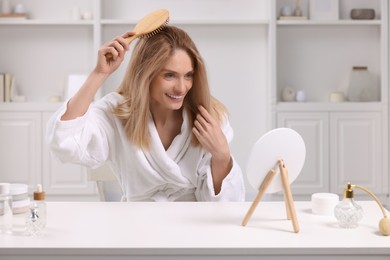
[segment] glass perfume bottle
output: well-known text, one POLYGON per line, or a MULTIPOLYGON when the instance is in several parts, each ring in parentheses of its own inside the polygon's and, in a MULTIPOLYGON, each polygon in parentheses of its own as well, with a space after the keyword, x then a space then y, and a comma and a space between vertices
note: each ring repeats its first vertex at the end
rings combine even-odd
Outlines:
POLYGON ((45 193, 42 189, 42 185, 38 184, 37 187, 36 191, 34 193, 34 199, 31 204, 29 213, 26 218, 26 231, 27 235, 37 236, 41 236, 43 233, 43 231, 46 226, 46 210, 45 193))
POLYGON ((8 183, 0 183, 0 234, 12 234, 13 219, 12 204, 12 197, 10 194, 10 184, 8 183))
POLYGON ((363 215, 363 210, 360 205, 357 204, 354 200, 354 195, 353 191, 352 186, 349 182, 347 186, 344 191, 344 197, 342 201, 337 205, 336 206, 334 210, 334 214, 336 218, 338 221, 340 227, 345 228, 354 228, 358 227, 358 222, 362 219, 363 215))

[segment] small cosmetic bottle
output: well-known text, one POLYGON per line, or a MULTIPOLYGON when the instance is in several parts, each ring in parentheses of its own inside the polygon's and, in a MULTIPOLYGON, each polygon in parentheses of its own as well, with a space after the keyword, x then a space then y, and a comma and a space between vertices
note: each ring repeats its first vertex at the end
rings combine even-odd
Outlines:
POLYGON ((27 214, 26 221, 26 229, 27 235, 36 236, 41 236, 45 227, 46 227, 46 210, 45 193, 42 189, 42 185, 38 183, 36 191, 34 193, 34 199, 31 204, 29 213, 27 214))
POLYGON ((0 234, 12 234, 13 219, 12 204, 12 197, 10 194, 10 184, 8 183, 0 183, 0 234))
POLYGON ((344 199, 340 202, 336 206, 334 210, 334 214, 339 223, 339 226, 343 228, 357 228, 358 226, 359 221, 362 219, 363 215, 363 210, 361 206, 357 204, 354 200, 354 195, 352 187, 350 183, 349 182, 344 192, 344 199))

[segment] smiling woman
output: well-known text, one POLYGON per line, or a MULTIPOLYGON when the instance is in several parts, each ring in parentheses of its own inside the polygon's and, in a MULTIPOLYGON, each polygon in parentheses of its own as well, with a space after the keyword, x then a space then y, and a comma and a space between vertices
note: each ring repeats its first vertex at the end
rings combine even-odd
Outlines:
POLYGON ((52 150, 62 161, 78 163, 94 168, 106 163, 110 166, 118 179, 125 196, 130 201, 217 201, 221 200, 240 201, 244 200, 245 192, 243 179, 241 170, 231 153, 229 144, 233 137, 233 131, 229 123, 226 109, 221 103, 211 96, 204 63, 193 41, 185 31, 173 26, 168 26, 152 37, 139 39, 134 49, 126 72, 117 92, 110 93, 92 104, 93 98, 103 83, 121 64, 130 46, 125 38, 134 35, 134 32, 128 32, 103 45, 99 50, 97 64, 77 93, 56 112, 48 123, 48 138, 52 150))

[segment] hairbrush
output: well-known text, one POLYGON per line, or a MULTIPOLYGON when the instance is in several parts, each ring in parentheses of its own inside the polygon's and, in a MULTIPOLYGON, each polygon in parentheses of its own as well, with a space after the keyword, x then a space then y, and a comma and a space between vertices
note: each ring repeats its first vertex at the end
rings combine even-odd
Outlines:
POLYGON ((133 30, 135 33, 134 35, 127 38, 125 39, 127 39, 129 43, 135 39, 136 38, 141 38, 145 37, 148 38, 158 33, 168 24, 169 20, 169 14, 168 10, 164 9, 158 9, 148 14, 141 19, 136 25, 133 30))
MULTIPOLYGON (((126 38, 126 39, 129 43, 130 44, 134 39, 139 38, 148 38, 158 33, 168 24, 169 20, 169 11, 165 9, 158 9, 143 17, 136 25, 133 30, 135 34, 131 36, 126 38)), ((112 56, 113 55, 109 54, 108 53, 107 58, 111 58, 112 56)))

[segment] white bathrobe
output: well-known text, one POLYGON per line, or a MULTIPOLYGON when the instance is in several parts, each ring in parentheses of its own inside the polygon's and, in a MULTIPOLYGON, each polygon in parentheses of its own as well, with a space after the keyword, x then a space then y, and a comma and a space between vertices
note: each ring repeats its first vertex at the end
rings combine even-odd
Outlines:
MULTIPOLYGON (((233 158, 233 166, 230 172, 223 181, 221 191, 217 196, 214 192, 211 171, 211 154, 201 147, 195 147, 191 145, 191 129, 189 125, 187 113, 183 112, 183 122, 180 134, 176 136, 168 149, 164 149, 151 116, 148 125, 151 137, 151 146, 150 150, 139 149, 130 142, 126 136, 122 124, 119 119, 112 115, 112 109, 124 98, 117 93, 110 93, 90 106, 86 114, 73 120, 65 121, 60 120, 66 109, 66 103, 52 116, 47 125, 47 140, 53 153, 63 162, 79 163, 88 167, 95 168, 105 163, 109 164, 118 179, 127 201, 244 201, 245 191, 242 172, 239 166, 233 158)), ((228 142, 233 139, 233 131, 229 124, 228 119, 224 121, 222 128, 228 142)))

